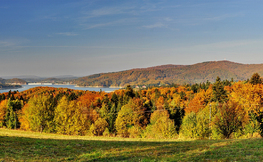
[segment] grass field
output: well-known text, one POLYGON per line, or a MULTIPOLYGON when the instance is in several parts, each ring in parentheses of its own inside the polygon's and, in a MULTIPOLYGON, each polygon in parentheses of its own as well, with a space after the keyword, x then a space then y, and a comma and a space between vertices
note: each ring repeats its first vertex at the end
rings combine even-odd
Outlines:
POLYGON ((261 138, 247 139, 240 139, 236 140, 232 139, 228 140, 194 140, 190 141, 168 140, 133 139, 112 137, 113 138, 99 137, 69 136, 31 132, 15 130, 0 129, 0 161, 263 161, 263 141, 261 138))

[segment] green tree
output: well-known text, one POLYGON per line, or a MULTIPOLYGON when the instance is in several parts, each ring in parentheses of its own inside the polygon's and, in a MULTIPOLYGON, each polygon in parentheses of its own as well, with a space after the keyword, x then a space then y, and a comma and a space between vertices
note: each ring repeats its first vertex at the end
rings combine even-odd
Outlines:
POLYGON ((262 82, 262 81, 259 74, 258 73, 254 73, 249 81, 250 83, 254 85, 259 84, 263 83, 262 82))
POLYGON ((212 87, 213 93, 211 100, 212 101, 213 101, 221 103, 226 102, 228 100, 227 95, 226 89, 225 91, 224 88, 223 83, 222 83, 220 78, 218 76, 216 80, 216 81, 213 85, 212 87))
POLYGON ((6 124, 7 128, 12 129, 16 129, 20 127, 20 124, 18 120, 18 112, 23 106, 23 102, 17 99, 18 100, 13 100, 9 99, 7 103, 7 108, 5 116, 5 126, 6 124))
POLYGON ((114 132, 115 130, 115 123, 117 116, 117 109, 115 105, 116 104, 112 104, 112 106, 110 110, 108 121, 109 125, 109 130, 110 132, 114 132))
POLYGON ((136 97, 135 96, 135 94, 131 86, 129 85, 128 84, 125 91, 125 95, 130 98, 136 97))

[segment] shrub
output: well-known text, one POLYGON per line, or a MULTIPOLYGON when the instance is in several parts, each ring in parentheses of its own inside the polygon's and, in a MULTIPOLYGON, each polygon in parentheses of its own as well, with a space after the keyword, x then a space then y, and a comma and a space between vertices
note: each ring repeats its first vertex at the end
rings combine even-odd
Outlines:
POLYGON ((174 127, 174 123, 170 118, 169 120, 169 115, 167 110, 155 110, 151 116, 150 123, 146 128, 145 132, 143 136, 145 137, 152 138, 173 138, 176 134, 175 125, 174 127))

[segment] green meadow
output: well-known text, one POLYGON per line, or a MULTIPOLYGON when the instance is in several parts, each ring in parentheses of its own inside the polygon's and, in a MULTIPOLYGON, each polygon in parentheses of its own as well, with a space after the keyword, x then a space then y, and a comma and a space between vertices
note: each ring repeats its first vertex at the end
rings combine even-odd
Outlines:
POLYGON ((16 130, 0 129, 0 161, 263 161, 263 141, 261 138, 243 139, 211 140, 188 140, 190 141, 176 139, 172 140, 128 138, 108 137, 68 136, 42 133, 16 130))

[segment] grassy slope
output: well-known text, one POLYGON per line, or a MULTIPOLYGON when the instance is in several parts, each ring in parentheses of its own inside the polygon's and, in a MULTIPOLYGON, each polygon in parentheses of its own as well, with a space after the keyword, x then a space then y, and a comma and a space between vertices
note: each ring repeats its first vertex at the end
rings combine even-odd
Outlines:
POLYGON ((220 140, 200 140, 190 141, 160 140, 128 139, 124 138, 87 137, 75 136, 68 136, 30 132, 19 131, 15 130, 0 129, 0 161, 205 161, 263 161, 263 140, 261 139, 220 140))

